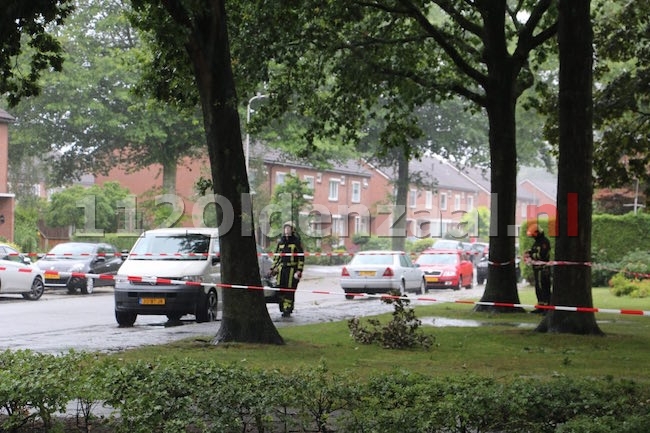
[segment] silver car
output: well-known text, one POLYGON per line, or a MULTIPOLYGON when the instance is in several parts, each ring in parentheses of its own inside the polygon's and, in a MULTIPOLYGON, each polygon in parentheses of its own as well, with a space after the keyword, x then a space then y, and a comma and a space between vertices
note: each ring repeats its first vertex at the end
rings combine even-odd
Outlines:
POLYGON ((351 262, 343 267, 340 280, 341 287, 345 292, 346 299, 353 299, 357 293, 387 293, 391 291, 398 291, 402 295, 409 291, 413 291, 422 294, 426 293, 426 283, 423 272, 417 264, 413 263, 409 256, 403 251, 364 251, 355 254, 351 262))
POLYGON ((44 291, 44 275, 40 268, 34 264, 32 264, 30 259, 17 251, 9 245, 0 244, 0 294, 21 294, 23 298, 30 300, 36 300, 40 299, 44 291))

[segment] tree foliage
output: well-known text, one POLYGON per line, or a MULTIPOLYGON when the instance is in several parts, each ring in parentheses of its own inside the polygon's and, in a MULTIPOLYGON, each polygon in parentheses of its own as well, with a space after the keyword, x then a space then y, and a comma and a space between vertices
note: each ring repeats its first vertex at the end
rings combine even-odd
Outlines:
MULTIPOLYGON (((262 55, 257 58, 241 56, 246 68, 267 70, 266 91, 273 96, 272 103, 265 106, 267 114, 280 118, 287 110, 305 119, 304 153, 308 154, 318 149, 317 137, 336 137, 343 143, 358 143, 373 122, 382 124, 377 138, 386 151, 395 149, 398 156, 406 160, 422 151, 414 145, 415 140, 426 140, 413 113, 420 107, 459 96, 475 110, 484 110, 488 118, 492 193, 499 195, 492 208, 492 232, 497 234, 490 241, 490 258, 497 262, 511 262, 515 253, 514 238, 508 235, 508 229, 515 221, 517 152, 515 115, 517 99, 534 83, 536 68, 545 61, 549 52, 543 47, 557 32, 557 2, 550 0, 509 2, 504 0, 473 2, 438 0, 424 2, 410 0, 380 1, 371 2, 358 1, 340 2, 302 1, 253 14, 246 29, 257 28, 257 32, 247 33, 249 46, 263 46, 262 55), (264 25, 274 21, 287 23, 281 27, 264 25)), ((483 301, 518 302, 513 268, 492 268, 483 301)))
POLYGON ((46 223, 52 227, 65 227, 72 226, 77 231, 103 230, 105 232, 117 232, 119 208, 124 206, 124 201, 129 194, 129 190, 120 186, 118 182, 108 182, 102 186, 94 185, 88 188, 79 185, 71 186, 52 195, 46 216, 46 223))
POLYGON ((3 11, 0 15, 0 94, 7 97, 10 106, 14 106, 20 100, 25 97, 36 95, 40 92, 39 81, 43 72, 51 68, 55 71, 61 71, 63 62, 62 48, 60 42, 50 32, 51 25, 60 25, 72 11, 74 6, 74 0, 4 0, 2 5, 3 11))
POLYGON ((168 191, 174 192, 176 167, 181 157, 195 155, 204 150, 202 146, 205 142, 201 123, 196 109, 182 109, 158 102, 134 91, 147 60, 153 56, 126 18, 129 8, 123 1, 78 0, 76 11, 56 33, 64 48, 65 68, 62 74, 50 74, 41 80, 43 90, 41 95, 21 102, 12 113, 17 117, 11 146, 12 164, 17 168, 18 162, 32 155, 43 155, 47 162, 51 185, 61 185, 77 179, 84 173, 107 174, 112 167, 118 165, 130 171, 156 164, 163 165, 163 184, 168 191))
POLYGON ((621 4, 609 2, 598 2, 595 9, 596 21, 595 34, 598 64, 596 70, 596 78, 601 82, 594 95, 595 107, 595 125, 598 131, 594 155, 594 163, 598 184, 605 187, 628 186, 634 184, 634 179, 640 179, 648 198, 650 191, 650 184, 647 179, 650 170, 650 3, 642 0, 634 0, 621 4))

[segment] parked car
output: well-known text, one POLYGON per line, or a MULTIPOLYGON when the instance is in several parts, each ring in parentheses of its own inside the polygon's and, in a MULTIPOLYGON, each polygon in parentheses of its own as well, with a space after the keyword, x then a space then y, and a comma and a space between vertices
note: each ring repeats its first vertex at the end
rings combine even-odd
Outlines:
POLYGON ((36 300, 40 299, 44 291, 44 277, 43 273, 39 267, 32 263, 30 259, 10 246, 5 244, 0 244, 0 294, 21 294, 23 298, 30 300, 36 300))
POLYGON ((379 251, 375 250, 356 253, 350 262, 342 268, 340 284, 345 293, 346 299, 353 299, 356 293, 386 293, 395 290, 401 294, 405 294, 408 290, 423 294, 427 291, 423 272, 417 264, 413 263, 409 256, 404 251, 379 251))
MULTIPOLYGON (((488 256, 486 255, 479 261, 476 267, 476 271, 477 281, 478 284, 483 284, 487 280, 488 274, 488 256)), ((515 268, 516 279, 517 283, 521 281, 521 271, 520 260, 517 256, 515 259, 516 270, 515 268)))
MULTIPOLYGON (((219 232, 217 228, 168 228, 150 230, 143 233, 136 242, 126 260, 119 270, 114 292, 116 321, 121 326, 130 327, 135 323, 138 315, 164 315, 171 321, 175 321, 188 314, 194 315, 196 322, 216 321, 222 289, 215 286, 221 281, 219 232), (180 284, 181 281, 207 284, 180 284)), ((264 280, 272 265, 272 260, 258 245, 257 249, 260 277, 264 280)), ((276 292, 272 290, 263 290, 268 303, 276 302, 276 292)))
POLYGON ((480 261, 483 257, 487 257, 489 253, 489 244, 482 242, 474 242, 469 244, 472 257, 472 262, 476 267, 480 261))
POLYGON ((457 240, 447 239, 439 239, 432 245, 430 249, 441 250, 465 250, 464 245, 463 247, 463 242, 457 240))
POLYGON ((115 286, 114 278, 123 262, 122 253, 113 245, 106 243, 78 242, 65 242, 55 246, 35 263, 44 271, 45 279, 45 287, 54 289, 61 288, 67 289, 68 293, 75 294, 78 290, 83 294, 92 294, 95 287, 104 286, 115 286), (111 278, 71 275, 72 274, 94 274, 106 276, 111 278))
POLYGON ((462 250, 441 250, 429 249, 422 252, 415 261, 419 264, 424 273, 427 289, 443 289, 450 288, 454 290, 459 290, 462 286, 470 290, 473 285, 473 265, 462 250))

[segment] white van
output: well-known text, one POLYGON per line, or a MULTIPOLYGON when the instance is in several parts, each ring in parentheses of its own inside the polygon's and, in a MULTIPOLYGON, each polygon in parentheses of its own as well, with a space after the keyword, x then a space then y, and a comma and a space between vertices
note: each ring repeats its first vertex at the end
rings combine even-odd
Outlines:
POLYGON ((218 232, 217 228, 169 228, 145 231, 136 242, 127 258, 120 268, 115 279, 115 315, 118 325, 125 327, 133 326, 138 315, 166 315, 170 321, 175 321, 187 314, 193 314, 197 322, 216 321, 221 289, 211 285, 220 282, 220 253, 218 232), (177 283, 183 281, 209 284, 203 285, 177 283))

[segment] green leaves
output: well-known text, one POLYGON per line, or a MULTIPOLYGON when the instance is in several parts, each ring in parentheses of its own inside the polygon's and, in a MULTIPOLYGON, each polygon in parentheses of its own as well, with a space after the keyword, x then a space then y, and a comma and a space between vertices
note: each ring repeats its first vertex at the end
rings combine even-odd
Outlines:
POLYGON ((43 71, 50 67, 55 71, 61 71, 63 62, 62 47, 59 41, 51 31, 50 25, 55 24, 60 25, 74 9, 74 0, 42 0, 36 1, 4 0, 3 5, 3 10, 0 14, 0 94, 6 95, 10 107, 15 106, 21 99, 39 94, 40 90, 39 80, 43 71))

